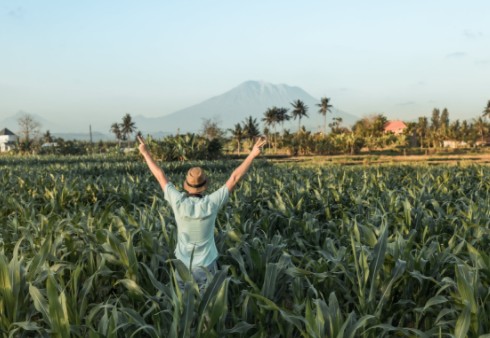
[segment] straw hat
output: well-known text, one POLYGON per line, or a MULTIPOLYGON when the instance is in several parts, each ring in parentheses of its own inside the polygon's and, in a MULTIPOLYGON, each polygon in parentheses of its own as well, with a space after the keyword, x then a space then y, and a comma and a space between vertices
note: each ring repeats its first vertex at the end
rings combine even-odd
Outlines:
POLYGON ((200 193, 206 190, 208 182, 207 177, 206 177, 202 168, 198 167, 192 167, 188 172, 186 178, 184 182, 184 189, 190 193, 195 194, 200 193))

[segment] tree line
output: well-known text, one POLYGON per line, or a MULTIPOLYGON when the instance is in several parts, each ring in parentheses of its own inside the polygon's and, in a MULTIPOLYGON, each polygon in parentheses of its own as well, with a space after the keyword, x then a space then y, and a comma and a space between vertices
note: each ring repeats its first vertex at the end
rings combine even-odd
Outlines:
MULTIPOLYGON (((385 126, 388 120, 384 114, 374 114, 360 119, 350 128, 343 126, 343 119, 335 116, 327 126, 327 115, 333 112, 330 98, 322 97, 316 106, 317 112, 324 117, 322 132, 313 133, 302 126, 302 120, 309 118, 309 107, 299 99, 290 103, 291 107, 268 107, 259 122, 254 116, 248 116, 241 122, 236 123, 232 129, 223 130, 218 120, 204 119, 201 132, 167 136, 159 140, 149 137, 149 147, 164 160, 209 159, 220 157, 224 152, 240 154, 245 148, 251 146, 258 135, 265 135, 269 138, 268 151, 273 154, 284 153, 291 155, 312 155, 357 154, 363 149, 372 150, 382 149, 439 148, 444 147, 444 141, 452 140, 462 147, 473 147, 490 143, 489 137, 490 99, 484 108, 481 116, 470 120, 450 120, 448 109, 434 108, 430 117, 422 116, 414 122, 406 122, 406 129, 399 135, 385 132, 385 126), (299 121, 295 132, 284 128, 284 123, 292 119, 299 121)), ((53 138, 48 129, 42 137, 37 137, 41 125, 28 115, 19 119, 20 136, 18 143, 18 152, 72 153, 81 154, 89 152, 104 152, 111 151, 118 152, 124 143, 126 148, 134 147, 135 136, 141 134, 131 116, 128 112, 122 118, 121 122, 114 122, 109 129, 116 139, 116 144, 100 141, 96 144, 79 141, 66 141, 60 138, 53 138), (57 148, 41 149, 41 143, 57 143, 57 148)))
MULTIPOLYGON (((333 117, 328 130, 326 120, 327 114, 332 112, 332 106, 329 98, 323 97, 318 105, 318 112, 324 116, 324 122, 323 133, 312 133, 301 126, 301 118, 308 118, 308 107, 300 99, 291 103, 292 109, 281 107, 271 107, 264 112, 262 120, 264 124, 263 134, 269 137, 271 147, 274 153, 279 149, 285 150, 290 154, 296 155, 301 154, 337 154, 344 153, 355 154, 360 152, 363 148, 370 150, 393 148, 405 149, 410 148, 440 148, 444 146, 444 141, 451 141, 459 147, 471 147, 490 144, 489 135, 490 125, 487 121, 490 116, 490 99, 482 111, 482 115, 470 121, 457 119, 451 122, 448 109, 433 108, 431 119, 420 116, 416 122, 407 122, 405 130, 399 136, 385 131, 385 127, 388 122, 387 116, 380 114, 375 114, 360 119, 350 128, 343 126, 341 117, 333 117), (283 128, 281 132, 277 131, 276 127, 291 119, 298 119, 298 130, 294 133, 283 128)), ((258 135, 259 125, 256 119, 249 117, 241 123, 237 123, 231 131, 231 139, 237 151, 240 152, 241 143, 258 135)))

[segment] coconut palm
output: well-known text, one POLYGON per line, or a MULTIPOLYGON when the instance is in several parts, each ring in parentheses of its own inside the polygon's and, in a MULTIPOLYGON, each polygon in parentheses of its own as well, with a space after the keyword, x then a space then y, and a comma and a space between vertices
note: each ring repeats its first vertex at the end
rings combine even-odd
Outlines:
POLYGON ((111 126, 110 132, 112 132, 115 136, 119 143, 120 146, 120 141, 122 140, 123 136, 123 135, 121 131, 120 124, 116 123, 113 123, 111 126))
POLYGON ((489 99, 487 105, 483 111, 482 117, 486 117, 490 118, 490 101, 489 99))
POLYGON ((280 124, 281 124, 283 132, 284 134, 284 123, 285 121, 289 121, 291 117, 288 113, 288 109, 283 107, 279 108, 277 108, 277 119, 280 124))
POLYGON ((324 132, 326 135, 326 126, 327 128, 326 121, 326 115, 329 111, 330 113, 332 112, 331 108, 333 107, 330 103, 330 98, 324 97, 321 98, 321 103, 317 104, 318 108, 319 106, 320 108, 318 112, 324 116, 324 132))
POLYGON ((264 116, 262 119, 266 126, 274 128, 275 126, 278 122, 278 117, 277 112, 278 108, 274 106, 275 107, 269 108, 264 112, 264 116))
POLYGON ((308 112, 308 106, 302 101, 298 99, 290 104, 293 106, 292 115, 294 119, 298 118, 298 132, 300 131, 301 127, 301 118, 304 117, 308 117, 307 110, 308 112))
POLYGON ((419 117, 419 119, 418 123, 416 127, 416 133, 420 141, 420 145, 422 149, 423 148, 425 139, 429 129, 428 119, 425 117, 419 117))
POLYGON ((481 138, 482 145, 484 142, 484 136, 488 129, 488 128, 485 122, 482 117, 478 117, 480 118, 474 120, 474 128, 477 133, 481 138))
POLYGON ((439 144, 440 134, 441 116, 440 111, 438 108, 434 108, 432 112, 431 120, 429 131, 429 137, 431 141, 428 143, 432 143, 433 147, 436 148, 439 144))
POLYGON ((272 107, 267 109, 264 113, 264 118, 262 118, 262 120, 265 124, 267 127, 271 127, 274 129, 273 138, 274 152, 276 152, 277 138, 277 134, 275 126, 280 122, 279 112, 279 108, 275 106, 272 107))
POLYGON ((245 137, 246 137, 251 140, 252 144, 254 138, 260 135, 259 127, 256 119, 251 116, 248 116, 243 123, 243 130, 245 137))
POLYGON ((463 120, 459 131, 461 140, 467 143, 470 142, 471 134, 471 126, 468 122, 467 120, 463 120))
POLYGON ((123 121, 120 126, 120 130, 122 134, 123 138, 123 139, 128 140, 128 146, 129 144, 129 137, 132 133, 136 131, 136 128, 135 123, 132 119, 131 115, 127 113, 128 114, 125 114, 122 120, 123 121))
POLYGON ((460 135, 461 133, 460 128, 461 130, 461 124, 459 120, 454 120, 449 126, 448 133, 448 137, 454 139, 459 140, 461 139, 460 135))
POLYGON ((239 123, 236 123, 234 129, 229 129, 229 130, 232 134, 233 138, 237 143, 237 154, 241 153, 240 152, 240 148, 241 142, 245 136, 244 131, 239 123))
POLYGON ((448 135, 450 122, 449 117, 449 113, 447 108, 444 108, 441 114, 440 119, 439 133, 440 137, 444 140, 448 135))

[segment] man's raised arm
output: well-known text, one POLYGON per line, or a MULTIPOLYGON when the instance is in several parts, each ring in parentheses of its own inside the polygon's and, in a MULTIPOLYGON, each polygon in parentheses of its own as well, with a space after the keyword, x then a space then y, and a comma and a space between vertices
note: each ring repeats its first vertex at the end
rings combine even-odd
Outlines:
POLYGON ((233 192, 232 191, 236 185, 242 178, 248 170, 252 163, 255 158, 260 155, 262 146, 267 142, 266 138, 261 137, 255 144, 251 152, 241 164, 235 169, 226 183, 229 192, 233 192))
POLYGON ((140 142, 139 147, 138 146, 140 152, 143 156, 150 170, 155 177, 159 183, 163 191, 168 182, 168 179, 165 174, 163 170, 156 164, 148 150, 146 146, 145 142, 143 138, 139 136, 137 136, 138 141, 140 142))

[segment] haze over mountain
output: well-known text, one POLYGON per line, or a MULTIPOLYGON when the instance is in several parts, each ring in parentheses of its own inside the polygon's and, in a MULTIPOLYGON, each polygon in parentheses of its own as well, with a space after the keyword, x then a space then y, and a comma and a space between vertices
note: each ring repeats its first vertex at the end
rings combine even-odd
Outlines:
MULTIPOLYGON (((200 103, 164 116, 153 118, 147 118, 141 115, 133 117, 137 127, 144 134, 150 134, 157 132, 171 133, 200 132, 204 119, 211 119, 219 122, 219 126, 224 129, 232 128, 236 123, 240 123, 250 116, 255 117, 263 128, 262 119, 266 110, 274 106, 292 109, 291 102, 298 99, 303 101, 309 108, 308 112, 309 118, 303 118, 301 122, 306 128, 315 131, 323 127, 323 116, 319 114, 317 105, 321 98, 315 98, 299 87, 282 84, 278 85, 260 81, 247 81, 221 95, 213 97, 200 103)), ((350 126, 360 118, 335 108, 335 102, 333 102, 333 113, 327 113, 327 124, 331 122, 333 117, 342 117, 344 126, 350 126)), ((297 129, 298 121, 291 120, 289 123, 285 123, 285 128, 297 129)))
MULTIPOLYGON (((323 129, 324 117, 318 113, 320 98, 315 98, 299 87, 282 84, 273 84, 261 81, 247 81, 222 94, 170 114, 157 117, 146 117, 142 115, 132 116, 137 128, 144 135, 150 134, 158 138, 171 134, 193 132, 201 132, 204 119, 216 121, 223 130, 234 127, 236 123, 241 123, 249 116, 256 118, 262 132, 264 126, 262 119, 266 110, 274 106, 286 108, 292 110, 291 101, 302 100, 308 107, 308 117, 301 120, 301 124, 311 131, 319 131, 323 129)), ((73 132, 64 132, 65 128, 60 123, 55 123, 35 113, 20 111, 14 115, 0 121, 0 127, 7 127, 15 133, 19 131, 18 119, 27 113, 41 124, 40 131, 42 135, 48 129, 53 136, 60 137, 69 140, 74 139, 89 140, 89 122, 73 132)), ((333 105, 332 112, 327 114, 327 124, 331 122, 333 117, 341 117, 343 121, 342 126, 350 127, 360 118, 335 108, 335 99, 332 97, 331 104, 333 105)), ((114 139, 114 135, 109 133, 110 123, 106 126, 92 125, 92 140, 114 139)), ((296 131, 298 127, 298 120, 291 120, 284 124, 284 128, 296 131)), ((114 122, 121 122, 120 117, 114 119, 114 122)), ((73 125, 68 130, 73 130, 73 125)), ((278 131, 282 127, 277 127, 278 131)))
MULTIPOLYGON (((0 121, 0 128, 7 128, 17 135, 20 131, 18 120, 27 114, 31 116, 33 120, 39 123, 39 132, 42 136, 48 129, 53 137, 60 137, 66 140, 83 140, 87 141, 90 140, 90 135, 89 130, 81 130, 78 132, 71 133, 67 132, 62 132, 64 128, 57 123, 51 121, 38 114, 22 111, 18 111, 17 113, 0 121)), ((107 140, 112 139, 112 136, 101 132, 93 131, 92 134, 92 141, 107 140)))
POLYGON ((40 124, 40 130, 44 130, 49 129, 51 130, 60 128, 58 125, 46 119, 42 116, 38 114, 29 112, 19 111, 13 115, 6 118, 0 121, 1 125, 0 129, 1 128, 7 128, 15 133, 19 133, 19 125, 18 120, 27 114, 31 116, 34 120, 40 124))

